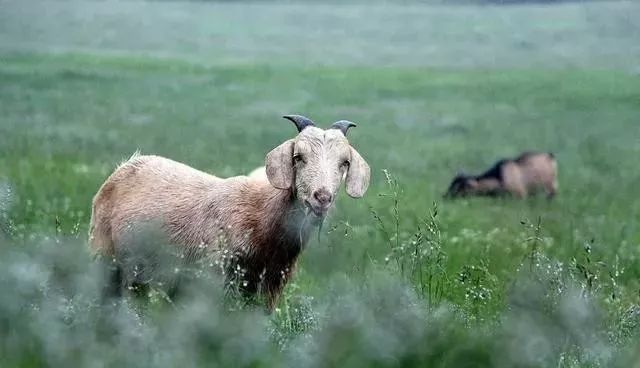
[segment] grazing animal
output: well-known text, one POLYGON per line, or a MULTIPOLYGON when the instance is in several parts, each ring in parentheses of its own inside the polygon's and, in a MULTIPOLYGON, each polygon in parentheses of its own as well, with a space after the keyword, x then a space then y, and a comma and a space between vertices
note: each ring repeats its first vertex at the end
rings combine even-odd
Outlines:
POLYGON ((504 159, 499 161, 483 174, 475 176, 460 174, 455 177, 449 187, 445 197, 451 198, 469 196, 495 196, 509 194, 519 198, 524 198, 542 188, 550 199, 556 195, 558 189, 557 174, 557 163, 553 153, 526 152, 513 159, 504 159))
POLYGON ((148 224, 157 226, 167 241, 182 251, 186 259, 195 260, 208 256, 233 255, 234 262, 230 266, 234 270, 241 269, 243 274, 242 292, 265 299, 270 311, 275 306, 279 296, 295 269, 297 258, 307 242, 313 229, 320 226, 334 203, 340 186, 344 181, 348 196, 359 198, 365 194, 370 181, 370 168, 363 158, 349 143, 346 136, 349 128, 356 125, 347 121, 338 121, 328 130, 319 129, 309 118, 297 115, 286 115, 297 126, 297 136, 284 142, 267 154, 264 174, 219 178, 163 157, 136 154, 117 168, 101 187, 93 200, 89 237, 92 250, 97 255, 113 259, 116 266, 112 272, 112 284, 118 294, 131 284, 120 262, 140 236, 136 236, 136 231, 148 224))

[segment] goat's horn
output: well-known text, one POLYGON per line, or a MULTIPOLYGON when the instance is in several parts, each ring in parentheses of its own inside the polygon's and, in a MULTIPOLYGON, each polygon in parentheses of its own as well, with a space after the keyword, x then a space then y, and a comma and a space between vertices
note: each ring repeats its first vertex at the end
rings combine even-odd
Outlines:
POLYGON ((346 137, 348 129, 352 127, 356 127, 358 126, 354 123, 346 120, 342 120, 335 122, 331 127, 331 129, 339 129, 346 137))
POLYGON ((306 128, 310 126, 315 126, 314 122, 308 118, 298 115, 284 115, 283 118, 287 119, 293 122, 296 126, 298 130, 298 132, 301 132, 306 128))

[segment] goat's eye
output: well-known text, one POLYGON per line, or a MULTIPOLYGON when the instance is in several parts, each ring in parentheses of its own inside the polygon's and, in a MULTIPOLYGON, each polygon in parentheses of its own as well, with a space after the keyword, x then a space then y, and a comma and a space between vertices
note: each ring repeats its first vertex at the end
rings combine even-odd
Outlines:
POLYGON ((297 154, 296 152, 293 157, 294 163, 303 162, 304 162, 304 160, 301 154, 297 154))
POLYGON ((346 160, 342 162, 341 166, 346 167, 344 168, 348 168, 350 165, 350 161, 348 160, 346 160))

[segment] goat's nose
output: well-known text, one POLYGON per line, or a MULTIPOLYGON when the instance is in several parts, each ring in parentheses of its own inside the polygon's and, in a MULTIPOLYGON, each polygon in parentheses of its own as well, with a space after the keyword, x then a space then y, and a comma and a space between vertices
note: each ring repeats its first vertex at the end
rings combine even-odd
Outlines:
POLYGON ((331 203, 332 197, 331 193, 325 189, 321 189, 314 192, 314 198, 322 205, 326 205, 330 203, 331 203))

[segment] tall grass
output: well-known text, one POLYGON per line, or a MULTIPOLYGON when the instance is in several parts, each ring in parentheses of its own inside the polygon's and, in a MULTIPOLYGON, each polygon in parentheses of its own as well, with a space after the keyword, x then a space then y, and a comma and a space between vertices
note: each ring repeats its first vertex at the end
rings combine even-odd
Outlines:
POLYGON ((389 192, 379 193, 392 201, 389 218, 378 214, 382 208, 372 208, 371 224, 376 224, 390 250, 384 259, 370 258, 363 277, 353 278, 337 273, 329 278, 321 293, 314 297, 307 295, 294 281, 272 315, 265 314, 261 308, 234 302, 239 296, 226 294, 215 273, 208 272, 206 267, 180 270, 190 276, 180 299, 170 300, 159 286, 147 291, 142 301, 131 293, 122 300, 102 302, 99 264, 90 260, 83 237, 70 237, 58 234, 51 237, 31 236, 28 244, 5 244, 0 250, 0 317, 1 328, 0 361, 3 367, 53 366, 108 366, 112 365, 170 367, 178 365, 289 366, 467 366, 596 367, 629 366, 640 343, 640 310, 636 292, 617 283, 622 270, 620 264, 605 265, 594 253, 595 244, 588 243, 569 265, 553 259, 537 246, 544 225, 539 221, 524 224, 529 234, 525 239, 528 249, 519 266, 498 282, 483 260, 469 260, 455 277, 447 274, 446 248, 452 245, 440 229, 436 205, 420 221, 415 233, 403 233, 406 199, 397 180, 385 170, 389 192))

